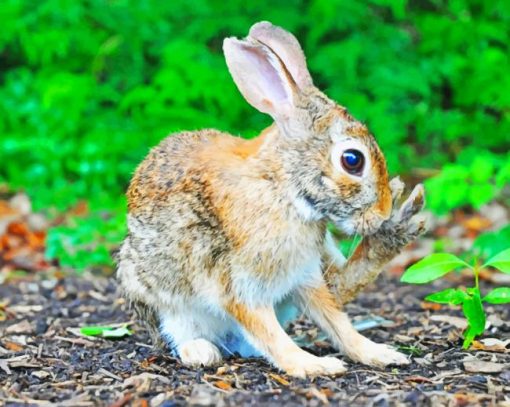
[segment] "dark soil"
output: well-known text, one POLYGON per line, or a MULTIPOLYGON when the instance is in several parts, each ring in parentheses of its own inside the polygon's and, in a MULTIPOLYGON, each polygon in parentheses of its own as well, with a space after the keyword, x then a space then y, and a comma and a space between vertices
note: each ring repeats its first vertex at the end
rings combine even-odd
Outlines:
MULTIPOLYGON (((376 286, 360 296, 347 310, 354 319, 377 315, 393 321, 392 325, 371 329, 365 334, 375 341, 393 344, 413 354, 410 367, 380 370, 347 361, 350 369, 346 375, 337 378, 319 377, 312 380, 291 379, 260 359, 230 359, 220 368, 192 370, 184 367, 168 353, 157 351, 150 346, 147 334, 141 326, 133 324, 133 336, 115 340, 80 336, 78 328, 85 325, 102 325, 133 321, 123 301, 117 297, 115 282, 104 278, 96 277, 11 283, 0 286, 0 314, 4 320, 0 324, 0 403, 9 406, 54 403, 61 406, 124 405, 154 406, 199 405, 317 405, 329 403, 336 405, 416 405, 423 406, 510 405, 510 307, 506 305, 488 307, 490 326, 484 338, 498 338, 476 343, 470 351, 462 350, 460 311, 424 303, 420 300, 432 287, 404 286, 389 278, 381 278, 376 286)), ((316 340, 317 330, 305 321, 299 321, 291 328, 295 336, 309 338, 311 353, 326 354, 335 352, 324 340, 316 340)))

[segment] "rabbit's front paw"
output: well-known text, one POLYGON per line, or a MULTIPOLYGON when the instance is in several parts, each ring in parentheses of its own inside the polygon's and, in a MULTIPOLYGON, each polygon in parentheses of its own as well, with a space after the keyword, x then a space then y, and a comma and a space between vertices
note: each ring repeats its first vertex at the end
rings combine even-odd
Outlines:
POLYGON ((393 210, 390 218, 383 223, 378 231, 373 234, 370 238, 371 242, 386 252, 395 253, 424 233, 426 229, 424 217, 418 214, 423 208, 425 200, 425 192, 423 187, 420 183, 415 187, 407 199, 399 207, 397 203, 404 189, 404 185, 399 178, 393 178, 390 183, 393 197, 393 210))
POLYGON ((347 370, 343 362, 335 357, 318 357, 311 355, 304 357, 299 356, 289 363, 285 363, 283 369, 289 375, 301 378, 318 376, 323 375, 330 375, 334 376, 344 374, 347 370))
POLYGON ((184 342, 179 348, 179 353, 182 363, 187 366, 197 367, 204 366, 204 367, 218 365, 222 360, 222 355, 218 348, 212 343, 205 339, 200 338, 184 342))
POLYGON ((384 367, 390 365, 406 365, 411 364, 407 357, 407 356, 384 344, 375 343, 365 338, 361 346, 354 351, 352 349, 349 356, 353 359, 369 366, 380 367, 384 367))

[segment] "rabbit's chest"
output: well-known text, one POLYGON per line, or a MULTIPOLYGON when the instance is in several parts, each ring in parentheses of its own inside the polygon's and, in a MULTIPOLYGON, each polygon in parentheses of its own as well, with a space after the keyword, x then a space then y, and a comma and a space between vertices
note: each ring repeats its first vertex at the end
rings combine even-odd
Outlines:
POLYGON ((302 247, 296 246, 291 248, 282 247, 278 250, 259 254, 254 267, 233 269, 233 286, 239 296, 249 303, 256 304, 273 304, 280 301, 300 287, 306 285, 315 285, 321 281, 321 251, 314 247, 302 247))

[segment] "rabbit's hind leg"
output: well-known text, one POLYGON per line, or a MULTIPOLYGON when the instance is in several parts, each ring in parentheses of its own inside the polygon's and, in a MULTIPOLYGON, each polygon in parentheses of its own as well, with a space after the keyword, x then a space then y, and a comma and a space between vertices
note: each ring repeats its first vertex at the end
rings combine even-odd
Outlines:
POLYGON ((161 312, 160 317, 161 323, 160 328, 161 334, 170 344, 172 348, 178 355, 184 365, 197 367, 200 366, 213 366, 222 362, 222 354, 216 345, 212 342, 217 336, 217 332, 219 328, 219 322, 217 318, 209 313, 205 310, 200 310, 191 308, 161 312))

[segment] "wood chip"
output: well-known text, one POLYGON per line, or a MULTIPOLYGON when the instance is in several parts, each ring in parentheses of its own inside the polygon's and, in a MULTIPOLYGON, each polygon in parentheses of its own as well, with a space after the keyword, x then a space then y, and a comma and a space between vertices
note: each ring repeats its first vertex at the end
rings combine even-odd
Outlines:
POLYGON ((33 327, 28 320, 22 320, 21 322, 11 325, 5 329, 5 333, 8 334, 30 334, 34 333, 34 329, 33 327))
POLYGON ((464 368, 466 371, 474 373, 499 373, 510 367, 510 364, 506 364, 500 363, 490 362, 479 360, 469 360, 463 362, 464 368))
POLYGON ((467 322, 466 320, 462 318, 449 315, 431 315, 430 318, 431 321, 442 322, 444 322, 463 330, 467 328, 467 322))
POLYGON ((98 374, 102 374, 104 375, 120 382, 123 382, 123 378, 122 378, 119 376, 114 374, 103 368, 100 368, 97 372, 98 374))

